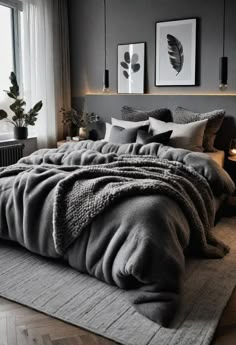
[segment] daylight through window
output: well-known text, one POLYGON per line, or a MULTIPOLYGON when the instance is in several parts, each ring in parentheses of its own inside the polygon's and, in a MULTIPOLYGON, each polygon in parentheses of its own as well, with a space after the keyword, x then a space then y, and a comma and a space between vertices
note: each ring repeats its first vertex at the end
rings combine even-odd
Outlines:
MULTIPOLYGON (((0 57, 0 109, 3 109, 9 113, 9 106, 13 101, 2 91, 8 89, 9 85, 9 78, 11 71, 15 71, 14 60, 15 60, 14 37, 14 9, 0 4, 0 57)), ((12 132, 12 125, 4 121, 0 121, 0 140, 2 134, 12 132)))

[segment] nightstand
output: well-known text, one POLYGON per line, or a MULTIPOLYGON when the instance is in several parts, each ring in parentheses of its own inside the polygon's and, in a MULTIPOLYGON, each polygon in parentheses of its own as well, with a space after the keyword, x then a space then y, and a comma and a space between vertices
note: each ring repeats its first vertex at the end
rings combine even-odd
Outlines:
POLYGON ((226 170, 229 174, 236 185, 236 156, 228 156, 226 162, 225 168, 226 170))

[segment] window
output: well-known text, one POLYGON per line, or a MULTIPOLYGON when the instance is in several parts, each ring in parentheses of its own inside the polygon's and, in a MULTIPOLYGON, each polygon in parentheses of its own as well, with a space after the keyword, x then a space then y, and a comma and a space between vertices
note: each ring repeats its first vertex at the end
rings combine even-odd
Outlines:
MULTIPOLYGON (((13 101, 2 91, 9 87, 10 83, 9 78, 11 71, 17 72, 17 69, 19 65, 18 49, 17 48, 19 45, 17 41, 18 33, 18 20, 19 6, 20 2, 12 0, 0 0, 0 45, 1 49, 0 58, 0 109, 3 109, 9 113, 9 106, 13 101)), ((0 139, 9 138, 12 134, 12 125, 4 121, 0 121, 0 139)))

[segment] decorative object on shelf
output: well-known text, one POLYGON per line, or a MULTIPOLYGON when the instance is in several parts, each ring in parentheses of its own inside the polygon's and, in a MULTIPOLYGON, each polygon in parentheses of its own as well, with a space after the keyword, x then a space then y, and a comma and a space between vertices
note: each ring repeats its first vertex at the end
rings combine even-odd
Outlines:
POLYGON ((118 93, 144 93, 144 69, 145 47, 145 43, 137 43, 133 44, 124 44, 118 45, 118 93))
POLYGON ((79 133, 79 138, 82 139, 86 139, 88 136, 88 132, 86 127, 81 127, 80 126, 79 131, 78 135, 79 133))
POLYGON ((107 68, 107 46, 106 42, 107 38, 106 31, 106 0, 104 0, 104 69, 103 86, 103 92, 108 92, 109 90, 109 70, 107 68))
POLYGON ((220 67, 219 74, 220 83, 219 85, 219 89, 223 91, 227 89, 228 73, 228 58, 229 57, 225 56, 225 31, 226 13, 226 0, 223 0, 223 39, 222 50, 223 54, 221 58, 220 56, 219 67, 220 67))
POLYGON ((195 85, 196 81, 196 26, 197 22, 196 17, 192 19, 188 19, 162 22, 156 22, 156 65, 155 86, 172 86, 191 85, 195 85))
POLYGON ((94 114, 94 113, 79 112, 76 110, 72 108, 68 111, 67 111, 63 108, 62 107, 60 111, 63 115, 63 120, 62 122, 65 127, 66 131, 66 137, 74 137, 78 136, 82 139, 86 139, 88 136, 88 131, 89 125, 99 121, 99 116, 94 114))
POLYGON ((229 151, 229 154, 230 156, 235 158, 236 160, 236 139, 231 139, 229 151))
POLYGON ((10 98, 14 99, 14 102, 10 106, 10 110, 16 115, 9 116, 5 110, 0 109, 0 120, 4 120, 10 123, 14 126, 14 135, 15 139, 26 139, 28 136, 28 125, 34 126, 37 119, 38 113, 41 109, 43 104, 41 100, 33 106, 27 113, 24 108, 26 104, 25 100, 20 97, 19 88, 16 76, 14 72, 12 72, 9 78, 12 86, 10 86, 9 90, 4 90, 10 98))

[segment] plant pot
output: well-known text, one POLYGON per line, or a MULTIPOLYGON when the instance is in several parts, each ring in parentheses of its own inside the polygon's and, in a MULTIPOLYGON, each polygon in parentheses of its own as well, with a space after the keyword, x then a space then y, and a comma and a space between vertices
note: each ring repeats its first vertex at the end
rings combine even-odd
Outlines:
POLYGON ((27 139, 28 135, 28 128, 26 127, 14 127, 14 138, 17 139, 27 139))

